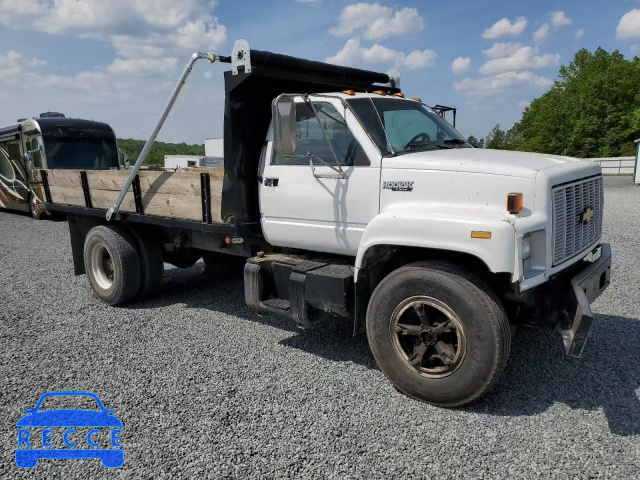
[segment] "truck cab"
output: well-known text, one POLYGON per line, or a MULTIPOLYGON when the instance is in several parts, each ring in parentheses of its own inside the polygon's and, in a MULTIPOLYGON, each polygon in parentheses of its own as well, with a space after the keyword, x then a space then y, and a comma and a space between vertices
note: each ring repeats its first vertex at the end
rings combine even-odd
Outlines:
POLYGON ((598 245, 602 230, 603 193, 600 167, 595 163, 567 157, 522 152, 500 151, 473 148, 449 123, 419 100, 383 93, 357 93, 349 91, 312 95, 282 95, 277 99, 274 114, 281 125, 270 129, 260 167, 260 205, 262 230, 269 243, 278 246, 354 256, 357 270, 371 255, 385 246, 422 248, 457 252, 476 257, 490 272, 508 274, 520 293, 540 284, 577 261, 598 245), (573 209, 592 208, 589 222, 576 232, 566 231, 567 201, 573 209), (516 212, 508 207, 509 197, 516 195, 521 200, 516 212), (273 131, 278 133, 288 149, 277 151, 273 131), (573 239, 568 246, 564 241, 568 234, 573 239), (573 198, 573 189, 578 191, 578 199, 573 198))

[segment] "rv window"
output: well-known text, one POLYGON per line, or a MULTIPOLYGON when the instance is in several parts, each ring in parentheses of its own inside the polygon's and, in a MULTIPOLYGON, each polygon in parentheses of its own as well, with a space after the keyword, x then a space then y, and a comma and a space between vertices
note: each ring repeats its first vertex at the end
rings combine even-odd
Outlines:
POLYGON ((37 138, 33 138, 30 142, 29 149, 32 155, 33 162, 34 168, 42 168, 42 153, 39 149, 39 144, 37 138))
POLYGON ((47 159, 47 167, 53 169, 78 169, 107 170, 118 167, 118 156, 115 138, 92 138, 62 137, 46 136, 43 138, 47 159))

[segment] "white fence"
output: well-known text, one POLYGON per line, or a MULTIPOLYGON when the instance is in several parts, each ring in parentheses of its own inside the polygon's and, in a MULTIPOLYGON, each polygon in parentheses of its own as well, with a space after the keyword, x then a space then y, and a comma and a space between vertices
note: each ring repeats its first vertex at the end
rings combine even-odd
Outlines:
POLYGON ((631 175, 634 173, 635 163, 635 157, 610 157, 608 158, 591 158, 587 160, 598 162, 601 164, 602 171, 604 175, 631 175))

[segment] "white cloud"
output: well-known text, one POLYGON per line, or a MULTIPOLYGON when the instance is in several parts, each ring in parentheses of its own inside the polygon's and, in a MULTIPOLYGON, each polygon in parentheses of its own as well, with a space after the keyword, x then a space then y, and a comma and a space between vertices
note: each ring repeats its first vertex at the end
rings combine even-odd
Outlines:
POLYGON ((511 55, 506 57, 496 58, 490 60, 480 67, 479 72, 484 75, 494 74, 504 72, 512 71, 544 68, 551 65, 559 63, 560 54, 550 54, 536 55, 533 47, 529 46, 525 46, 520 48, 511 55))
POLYGON ((414 50, 407 55, 403 52, 394 50, 378 44, 375 44, 368 48, 362 47, 359 39, 349 39, 344 46, 336 55, 325 60, 327 63, 345 65, 350 66, 355 64, 384 65, 390 65, 396 68, 405 68, 411 70, 424 68, 431 65, 435 62, 437 55, 434 51, 428 49, 424 50, 414 50))
POLYGON ((536 75, 529 71, 517 72, 510 71, 490 76, 474 79, 470 78, 466 78, 454 84, 454 89, 476 95, 485 96, 495 95, 501 93, 508 89, 531 88, 539 88, 548 87, 554 83, 550 79, 536 75))
MULTIPOLYGON (((54 74, 45 71, 43 60, 17 54, 0 54, 0 77, 3 85, 15 85, 25 92, 14 101, 5 100, 0 114, 5 120, 44 110, 59 110, 75 116, 100 119, 112 124, 119 135, 143 139, 157 120, 158 113, 176 81, 178 70, 194 51, 224 51, 227 38, 227 30, 212 13, 216 2, 210 0, 50 0, 0 0, 0 28, 43 32, 75 38, 80 42, 87 38, 103 42, 116 51, 104 67, 104 59, 98 59, 85 70, 74 74, 59 74, 69 65, 61 64, 54 74)), ((206 71, 203 63, 195 66, 199 74, 193 76, 162 133, 164 140, 201 141, 199 137, 219 135, 221 126, 223 97, 215 94, 223 89, 221 75, 207 82, 201 75, 206 71)))
POLYGON ((25 59, 23 55, 14 50, 10 50, 5 54, 0 54, 0 77, 4 79, 12 77, 16 77, 26 71, 46 65, 46 61, 40 59, 34 56, 29 59, 25 59))
POLYGON ((550 12, 550 20, 553 26, 557 28, 559 27, 571 25, 574 22, 566 16, 564 11, 550 12))
MULTIPOLYGON (((214 4, 208 0, 187 0, 180 2, 169 0, 60 0, 49 1, 34 0, 0 0, 0 24, 9 28, 34 30, 43 32, 95 38, 110 43, 123 60, 135 60, 140 63, 147 57, 186 56, 196 50, 218 50, 226 44, 226 28, 209 13, 214 4)), ((150 66, 156 66, 162 71, 166 71, 166 62, 145 62, 150 66)))
POLYGON ((548 36, 550 28, 548 23, 545 22, 539 29, 535 31, 533 36, 535 43, 539 43, 543 41, 548 36))
POLYGON ((495 42, 492 47, 488 49, 483 51, 483 54, 489 58, 501 58, 513 55, 524 46, 520 43, 504 42, 495 42))
POLYGON ((580 29, 576 31, 575 34, 576 39, 580 40, 583 36, 585 32, 584 33, 584 29, 580 29))
POLYGON ((471 64, 471 60, 470 57, 457 57, 452 63, 452 71, 456 74, 460 74, 466 72, 469 68, 471 64))
POLYGON ((617 38, 627 38, 640 37, 640 9, 633 9, 625 14, 620 20, 616 30, 617 34, 617 38))
POLYGON ((527 23, 527 19, 524 17, 518 17, 512 22, 506 17, 498 21, 483 32, 482 37, 486 39, 494 39, 503 36, 512 36, 521 34, 526 29, 527 23))
POLYGON ((338 36, 349 35, 360 30, 366 40, 381 40, 393 36, 405 35, 424 29, 424 21, 415 8, 404 8, 396 10, 390 7, 383 6, 377 3, 357 3, 346 7, 340 15, 336 26, 330 29, 331 33, 338 36))

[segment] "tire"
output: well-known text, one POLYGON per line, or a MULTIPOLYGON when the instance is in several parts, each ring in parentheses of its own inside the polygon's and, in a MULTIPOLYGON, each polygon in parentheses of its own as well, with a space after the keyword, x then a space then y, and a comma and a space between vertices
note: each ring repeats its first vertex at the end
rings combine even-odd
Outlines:
POLYGON ((442 407, 456 407, 468 404, 479 398, 493 386, 505 368, 511 347, 511 331, 507 317, 496 295, 477 277, 455 265, 438 262, 419 262, 397 269, 382 280, 373 293, 368 306, 366 324, 367 335, 372 352, 380 368, 397 389, 413 398, 442 407))
POLYGON ((97 298, 109 305, 119 305, 133 298, 139 291, 141 276, 140 260, 132 237, 125 228, 115 225, 98 226, 91 229, 87 235, 84 247, 84 260, 86 272, 93 291, 97 298))
POLYGON ((146 297, 151 295, 159 289, 163 282, 164 264, 162 250, 159 244, 151 240, 145 235, 132 228, 131 233, 135 240, 140 262, 141 274, 140 285, 138 293, 139 298, 146 297))
POLYGON ((30 194, 28 199, 29 205, 29 210, 31 215, 33 219, 38 220, 41 218, 41 213, 42 213, 39 207, 36 197, 32 194, 30 194))

